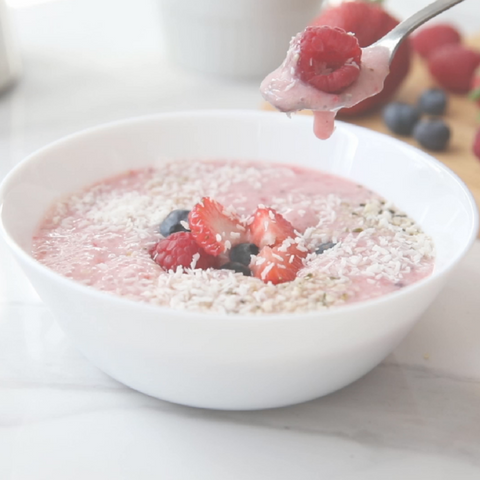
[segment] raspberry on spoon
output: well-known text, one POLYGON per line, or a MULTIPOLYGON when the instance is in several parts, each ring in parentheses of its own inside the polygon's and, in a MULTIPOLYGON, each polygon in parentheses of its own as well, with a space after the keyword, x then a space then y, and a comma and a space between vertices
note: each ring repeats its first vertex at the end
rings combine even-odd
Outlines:
POLYGON ((355 36, 349 34, 340 28, 324 26, 312 26, 306 28, 300 38, 297 68, 297 75, 301 80, 319 90, 329 93, 339 93, 355 82, 360 74, 360 68, 362 51, 355 36))
POLYGON ((264 79, 261 85, 261 92, 265 99, 281 112, 293 112, 306 109, 314 111, 314 133, 320 139, 328 139, 333 134, 335 113, 342 107, 354 105, 365 98, 376 94, 382 89, 384 79, 388 75, 389 51, 386 47, 374 47, 363 53, 355 36, 337 27, 321 26, 310 26, 293 38, 283 64, 264 79))

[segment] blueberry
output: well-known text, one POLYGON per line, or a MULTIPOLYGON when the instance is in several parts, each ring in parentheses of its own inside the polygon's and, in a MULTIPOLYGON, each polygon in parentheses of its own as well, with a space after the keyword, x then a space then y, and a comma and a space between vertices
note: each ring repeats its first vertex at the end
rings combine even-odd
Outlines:
POLYGON ((442 115, 445 113, 447 105, 447 97, 446 93, 442 90, 437 88, 432 88, 424 91, 420 97, 418 101, 418 106, 421 111, 428 114, 433 115, 442 115))
POLYGON ((331 242, 327 242, 319 245, 319 246, 314 253, 321 254, 325 251, 335 246, 337 244, 332 242, 331 242))
POLYGON ((397 102, 393 102, 386 106, 383 112, 383 119, 388 128, 393 132, 400 135, 410 135, 412 132, 415 125, 420 118, 420 112, 417 107, 409 105, 405 103, 397 102))
POLYGON ((423 147, 430 150, 439 151, 445 150, 448 144, 451 135, 449 126, 441 119, 434 119, 430 120, 423 120, 416 125, 413 133, 415 138, 420 144, 423 147))
POLYGON ((245 276, 251 276, 251 270, 245 265, 241 263, 235 262, 228 262, 221 267, 221 269, 225 269, 232 270, 237 273, 241 273, 245 276))
POLYGON ((242 243, 232 248, 230 252, 229 257, 232 262, 236 262, 248 266, 251 261, 251 255, 257 255, 259 252, 259 248, 255 244, 249 243, 242 243))
POLYGON ((165 237, 167 237, 173 233, 186 231, 190 231, 181 224, 182 221, 188 223, 188 218, 189 210, 174 210, 170 212, 160 225, 160 233, 165 237))

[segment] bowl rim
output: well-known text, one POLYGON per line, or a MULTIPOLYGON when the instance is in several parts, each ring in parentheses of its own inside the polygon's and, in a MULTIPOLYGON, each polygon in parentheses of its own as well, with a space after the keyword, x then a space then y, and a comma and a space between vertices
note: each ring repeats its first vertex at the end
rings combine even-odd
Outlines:
MULTIPOLYGON (((409 295, 414 291, 422 288, 448 272, 464 257, 476 239, 479 226, 479 214, 474 197, 463 181, 443 163, 427 153, 400 140, 370 129, 336 120, 336 128, 353 131, 357 135, 379 137, 416 154, 420 154, 424 162, 434 165, 460 186, 468 201, 472 220, 469 237, 463 250, 459 251, 449 260, 448 264, 439 271, 434 268, 432 274, 396 292, 392 292, 376 298, 329 309, 289 313, 265 313, 250 315, 232 313, 206 312, 184 309, 179 309, 142 302, 99 290, 63 276, 41 263, 28 253, 12 238, 4 225, 1 214, 5 200, 5 192, 18 175, 30 165, 41 161, 38 157, 73 140, 120 127, 147 122, 197 117, 203 118, 210 117, 239 118, 269 117, 276 116, 282 122, 279 112, 273 112, 257 110, 213 109, 215 110, 185 110, 132 117, 105 123, 72 133, 35 150, 23 159, 9 171, 0 184, 0 233, 11 250, 18 256, 41 274, 45 275, 55 282, 59 282, 83 295, 90 295, 100 300, 113 302, 125 307, 143 309, 152 313, 156 313, 165 321, 174 321, 185 320, 185 316, 200 321, 238 321, 245 323, 260 321, 279 322, 315 319, 315 321, 330 321, 330 319, 350 312, 384 304, 394 299, 409 295)), ((313 124, 313 117, 305 115, 298 115, 295 121, 313 124)), ((285 115, 282 121, 290 121, 285 115)))

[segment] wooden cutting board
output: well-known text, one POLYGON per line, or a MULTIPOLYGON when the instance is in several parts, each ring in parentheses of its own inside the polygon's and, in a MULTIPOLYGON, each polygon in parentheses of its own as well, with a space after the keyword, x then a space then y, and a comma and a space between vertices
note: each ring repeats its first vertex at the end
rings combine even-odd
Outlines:
MULTIPOLYGON (((428 152, 446 165, 458 175, 467 185, 476 199, 477 205, 480 209, 480 160, 476 158, 472 151, 473 140, 475 133, 480 127, 480 108, 466 96, 450 94, 448 109, 444 118, 451 126, 452 135, 448 150, 444 152, 428 152)), ((415 54, 409 75, 395 96, 395 100, 411 103, 415 103, 422 91, 429 87, 437 86, 431 77, 424 61, 415 54)), ((377 111, 364 116, 352 118, 340 118, 341 120, 394 136, 414 146, 419 147, 418 143, 411 137, 400 137, 393 134, 387 129, 382 120, 381 111, 377 111)), ((467 39, 466 43, 480 51, 480 36, 467 39)), ((269 105, 265 104, 264 108, 271 109, 269 105)))

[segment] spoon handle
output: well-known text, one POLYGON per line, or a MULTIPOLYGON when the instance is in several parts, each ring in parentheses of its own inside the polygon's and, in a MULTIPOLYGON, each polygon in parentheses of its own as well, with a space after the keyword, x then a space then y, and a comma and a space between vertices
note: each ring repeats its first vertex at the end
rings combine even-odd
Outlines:
POLYGON ((407 35, 427 21, 446 10, 463 1, 464 0, 436 0, 403 21, 386 35, 377 41, 375 45, 380 45, 389 49, 390 51, 390 63, 398 47, 407 35))

